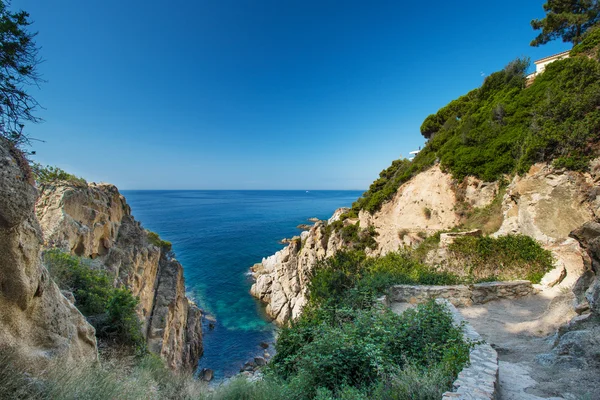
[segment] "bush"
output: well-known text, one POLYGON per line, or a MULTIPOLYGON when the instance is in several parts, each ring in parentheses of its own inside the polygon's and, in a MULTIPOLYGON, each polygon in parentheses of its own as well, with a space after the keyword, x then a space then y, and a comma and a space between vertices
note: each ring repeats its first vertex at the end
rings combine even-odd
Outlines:
POLYGON ((148 242, 153 245, 160 248, 160 249, 166 253, 170 252, 172 249, 172 243, 168 241, 162 240, 159 235, 155 232, 147 230, 146 230, 148 242))
MULTIPOLYGON (((452 317, 444 305, 431 302, 399 315, 375 304, 374 297, 396 283, 455 283, 458 279, 450 274, 437 272, 417 261, 407 253, 393 253, 379 258, 367 258, 363 251, 337 252, 335 256, 318 263, 310 280, 308 291, 308 302, 300 318, 287 327, 282 328, 276 344, 276 353, 267 370, 268 378, 282 380, 290 392, 290 397, 299 399, 328 398, 407 398, 394 396, 391 388, 400 389, 407 376, 415 371, 436 370, 436 374, 426 375, 426 384, 420 392, 427 399, 432 395, 439 397, 449 386, 456 374, 468 360, 469 344, 464 342, 461 329, 454 326, 452 317)), ((407 396, 414 394, 408 390, 407 396)))
POLYGON ((96 329, 96 333, 99 338, 107 339, 131 346, 142 353, 145 348, 145 340, 141 331, 141 325, 137 315, 136 310, 139 301, 129 290, 122 288, 114 288, 111 277, 103 271, 93 269, 84 263, 82 259, 72 256, 57 249, 44 252, 43 260, 52 278, 57 284, 61 290, 67 290, 72 292, 75 298, 75 305, 96 329))
POLYGON ((43 166, 37 163, 33 163, 31 167, 36 180, 39 184, 44 183, 51 183, 59 181, 67 182, 73 184, 77 186, 83 186, 87 185, 86 180, 80 177, 70 174, 63 170, 58 167, 48 166, 43 166))
POLYGON ((476 281, 497 279, 502 280, 526 279, 538 284, 544 274, 553 268, 553 258, 551 252, 542 248, 534 239, 525 235, 508 235, 495 238, 486 236, 482 237, 473 237, 467 236, 458 238, 448 247, 452 254, 466 269, 471 279, 476 281))
POLYGON ((283 380, 298 391, 297 398, 308 399, 324 395, 341 397, 341 393, 368 393, 378 387, 380 398, 387 398, 392 392, 382 384, 392 376, 402 376, 403 367, 423 371, 433 368, 440 372, 437 378, 438 399, 449 386, 456 374, 468 360, 470 345, 463 341, 461 328, 454 327, 452 317, 445 306, 432 301, 399 315, 384 309, 353 310, 349 309, 343 310, 346 318, 327 323, 315 318, 315 313, 305 313, 291 327, 283 328, 276 344, 277 352, 269 366, 269 372, 283 380))

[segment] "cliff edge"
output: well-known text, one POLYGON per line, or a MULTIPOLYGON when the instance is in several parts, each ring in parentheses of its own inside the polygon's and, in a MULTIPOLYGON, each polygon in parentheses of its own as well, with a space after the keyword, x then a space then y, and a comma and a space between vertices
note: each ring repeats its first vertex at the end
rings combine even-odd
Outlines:
POLYGON ((174 257, 172 252, 149 234, 131 214, 131 208, 115 186, 110 184, 84 184, 59 181, 40 184, 40 195, 36 204, 36 211, 44 236, 46 248, 57 248, 76 256, 90 259, 92 267, 104 270, 114 277, 114 285, 127 287, 139 300, 138 313, 149 350, 163 358, 171 369, 178 370, 194 370, 203 351, 202 342, 201 311, 185 294, 185 283, 182 266, 174 257))

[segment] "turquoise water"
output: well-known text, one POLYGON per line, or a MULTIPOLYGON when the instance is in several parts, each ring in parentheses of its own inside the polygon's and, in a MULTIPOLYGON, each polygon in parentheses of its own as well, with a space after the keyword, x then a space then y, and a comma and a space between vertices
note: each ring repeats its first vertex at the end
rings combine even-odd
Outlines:
POLYGON ((204 355, 199 362, 199 368, 212 368, 215 372, 215 378, 219 379, 237 373, 243 363, 262 353, 260 342, 273 342, 276 327, 265 318, 263 306, 249 295, 249 291, 252 281, 248 274, 249 267, 284 247, 277 242, 283 238, 300 235, 296 225, 308 223, 307 218, 316 217, 322 219, 329 218, 336 208, 351 205, 363 192, 356 191, 123 191, 135 217, 145 228, 155 231, 165 240, 171 241, 177 257, 184 267, 187 288, 190 296, 208 313, 214 316, 217 321, 213 330, 204 325, 204 355))

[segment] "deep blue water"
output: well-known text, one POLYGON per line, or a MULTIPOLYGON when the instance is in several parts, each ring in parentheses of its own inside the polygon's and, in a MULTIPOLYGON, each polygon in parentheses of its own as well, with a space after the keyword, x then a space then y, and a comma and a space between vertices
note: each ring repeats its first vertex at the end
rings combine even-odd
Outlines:
POLYGON ((217 379, 236 374, 243 363, 262 353, 260 342, 273 342, 275 327, 265 318, 263 306, 249 295, 252 282, 248 274, 249 267, 284 247, 277 241, 300 233, 296 226, 307 222, 308 217, 329 218, 336 208, 351 205, 363 192, 356 191, 123 191, 135 217, 146 228, 156 232, 165 240, 171 241, 177 257, 184 267, 187 288, 189 294, 201 308, 216 318, 217 322, 213 330, 204 329, 204 355, 199 362, 199 368, 212 368, 217 379))

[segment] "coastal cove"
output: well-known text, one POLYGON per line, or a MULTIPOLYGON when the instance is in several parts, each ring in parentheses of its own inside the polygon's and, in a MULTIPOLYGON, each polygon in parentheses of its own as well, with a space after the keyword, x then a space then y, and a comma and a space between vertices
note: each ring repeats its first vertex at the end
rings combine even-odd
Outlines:
POLYGON ((132 209, 132 213, 147 229, 157 232, 163 239, 172 242, 177 259, 183 264, 188 294, 206 313, 216 318, 214 329, 210 330, 206 322, 204 328, 204 353, 197 367, 213 369, 217 380, 236 374, 243 363, 262 353, 261 342, 273 343, 276 328, 266 317, 263 306, 249 294, 252 281, 248 273, 251 266, 284 247, 279 241, 302 233, 296 226, 309 223, 308 218, 328 219, 337 208, 349 206, 361 195, 362 191, 135 191, 122 191, 132 209))

